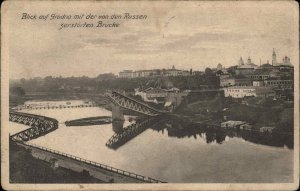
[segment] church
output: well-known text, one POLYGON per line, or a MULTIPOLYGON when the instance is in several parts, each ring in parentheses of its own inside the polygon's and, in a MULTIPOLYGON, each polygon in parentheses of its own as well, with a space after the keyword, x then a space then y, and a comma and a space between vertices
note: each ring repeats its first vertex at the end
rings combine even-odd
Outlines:
POLYGON ((274 48, 273 47, 272 60, 272 65, 275 66, 283 66, 281 65, 286 66, 292 66, 291 61, 290 63, 290 58, 286 56, 283 58, 281 63, 277 62, 276 53, 274 48))

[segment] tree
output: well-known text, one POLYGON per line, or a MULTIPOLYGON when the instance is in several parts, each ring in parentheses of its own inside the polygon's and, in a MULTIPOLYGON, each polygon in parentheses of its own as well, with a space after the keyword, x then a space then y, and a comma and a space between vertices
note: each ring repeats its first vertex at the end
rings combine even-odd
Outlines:
POLYGON ((213 72, 211 68, 207 67, 205 70, 205 74, 208 75, 213 75, 213 72))
POLYGON ((227 71, 229 74, 234 75, 235 75, 235 71, 237 68, 237 66, 232 66, 228 68, 227 71))
POLYGON ((23 88, 19 87, 13 87, 11 88, 10 89, 10 94, 20 96, 24 96, 25 94, 25 92, 23 88))

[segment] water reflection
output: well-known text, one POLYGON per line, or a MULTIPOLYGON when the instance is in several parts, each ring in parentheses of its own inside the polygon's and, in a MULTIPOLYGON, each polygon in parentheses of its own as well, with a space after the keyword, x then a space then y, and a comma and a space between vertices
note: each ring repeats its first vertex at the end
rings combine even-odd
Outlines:
POLYGON ((118 134, 119 134, 123 133, 124 129, 123 127, 125 122, 124 120, 113 120, 112 123, 112 127, 114 132, 118 134))
MULTIPOLYGON (((278 133, 275 132, 271 133, 264 133, 257 131, 246 130, 234 129, 224 129, 219 127, 215 127, 197 124, 192 123, 187 120, 183 120, 157 119, 150 127, 150 128, 163 134, 166 132, 169 137, 184 138, 192 138, 197 139, 199 138, 205 140, 207 144, 213 143, 222 144, 226 139, 226 137, 231 138, 235 137, 242 138, 243 140, 257 144, 278 147, 288 147, 289 149, 293 149, 293 135, 278 133)), ((112 126, 115 132, 123 132, 123 124, 118 123, 118 127, 112 126)), ((137 120, 137 124, 140 120, 137 120)))
POLYGON ((262 133, 258 131, 243 130, 235 129, 225 129, 218 127, 209 127, 204 125, 194 124, 189 123, 189 124, 184 125, 184 121, 178 124, 178 120, 174 126, 171 121, 166 122, 162 122, 159 126, 151 126, 151 129, 155 130, 159 132, 165 129, 168 131, 168 136, 171 137, 183 138, 188 137, 186 138, 194 137, 196 140, 198 136, 199 137, 206 140, 206 143, 216 143, 221 144, 225 141, 226 137, 232 138, 237 137, 244 139, 246 141, 258 144, 271 146, 278 147, 282 147, 286 146, 291 149, 293 148, 293 137, 292 135, 277 133, 276 132, 270 133, 262 133), (186 127, 184 128, 175 128, 179 126, 186 127))

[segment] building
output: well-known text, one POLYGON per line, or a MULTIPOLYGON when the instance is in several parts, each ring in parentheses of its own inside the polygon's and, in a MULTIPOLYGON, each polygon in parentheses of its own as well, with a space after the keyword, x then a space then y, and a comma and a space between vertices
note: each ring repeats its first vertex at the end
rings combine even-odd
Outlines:
POLYGON ((251 86, 252 84, 252 83, 251 79, 247 78, 235 78, 235 86, 251 86))
POLYGON ((294 87, 294 83, 292 79, 285 79, 287 80, 281 79, 267 79, 269 80, 265 80, 264 83, 265 86, 271 87, 275 89, 293 89, 294 87))
POLYGON ((224 87, 237 86, 252 86, 252 82, 251 79, 247 78, 241 78, 227 77, 223 77, 221 78, 220 79, 220 87, 224 87))
POLYGON ((190 72, 185 70, 181 70, 175 69, 175 66, 173 65, 172 69, 168 69, 163 71, 163 75, 166 76, 186 76, 190 75, 190 72))
POLYGON ((253 81, 253 86, 257 86, 260 87, 264 86, 264 81, 262 81, 256 80, 258 81, 253 81))
POLYGON ((252 130, 252 125, 249 124, 249 123, 245 123, 241 125, 240 124, 240 129, 243 130, 252 130))
POLYGON ((236 129, 241 127, 239 126, 246 124, 246 122, 242 121, 238 121, 228 120, 230 121, 223 122, 221 123, 221 127, 227 129, 236 129))
POLYGON ((221 70, 221 72, 223 68, 222 64, 219 63, 217 66, 217 71, 221 70))
POLYGON ((245 64, 242 58, 241 56, 239 62, 238 60, 238 64, 237 68, 247 68, 256 69, 257 67, 258 66, 253 63, 252 62, 250 56, 249 56, 246 63, 245 64))
POLYGON ((228 87, 236 85, 235 84, 235 79, 231 77, 227 77, 229 78, 220 78, 220 87, 228 87))
POLYGON ((181 70, 175 69, 175 66, 173 66, 172 69, 167 69, 159 70, 161 69, 143 70, 139 70, 135 71, 129 70, 124 70, 120 72, 119 73, 119 78, 131 78, 144 77, 161 76, 186 76, 190 75, 190 72, 186 70, 181 70))
POLYGON ((163 89, 159 88, 155 88, 151 87, 144 90, 135 89, 135 95, 137 95, 141 96, 144 101, 148 102, 152 102, 156 103, 160 102, 158 100, 162 101, 162 97, 164 100, 168 95, 168 90, 163 89))
POLYGON ((218 64, 216 69, 212 69, 215 70, 217 75, 219 75, 228 74, 227 69, 225 67, 224 68, 220 62, 219 64, 218 64))
POLYGON ((272 65, 275 66, 277 65, 276 54, 274 49, 273 47, 272 60, 272 65))
POLYGON ((125 70, 120 72, 119 73, 119 77, 122 78, 134 78, 135 76, 134 77, 134 72, 131 70, 125 70))
POLYGON ((249 74, 246 76, 252 80, 264 80, 270 78, 270 71, 266 70, 257 70, 255 71, 251 74, 249 74))
POLYGON ((249 86, 235 86, 231 87, 223 88, 225 97, 241 98, 248 97, 268 97, 275 96, 275 93, 271 88, 267 87, 249 86))
POLYGON ((252 62, 250 56, 249 56, 246 63, 245 64, 243 60, 241 56, 240 59, 238 62, 237 69, 236 67, 235 74, 238 75, 247 75, 253 73, 256 68, 257 70, 257 65, 256 65, 253 63, 252 62))
POLYGON ((285 56, 283 58, 281 63, 278 63, 277 61, 275 49, 273 47, 272 60, 272 65, 275 66, 292 66, 292 64, 289 57, 285 56))
POLYGON ((262 69, 273 70, 275 67, 268 63, 270 62, 268 60, 267 63, 261 65, 261 67, 260 65, 258 69, 262 69))
POLYGON ((267 126, 259 128, 259 131, 262 133, 266 132, 271 133, 272 133, 275 128, 276 127, 268 127, 267 126))

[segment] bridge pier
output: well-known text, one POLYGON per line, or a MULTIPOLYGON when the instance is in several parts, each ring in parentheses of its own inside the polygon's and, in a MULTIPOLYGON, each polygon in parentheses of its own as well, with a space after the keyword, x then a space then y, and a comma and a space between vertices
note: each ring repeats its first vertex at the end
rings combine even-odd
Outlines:
POLYGON ((110 104, 112 105, 112 120, 115 121, 125 121, 123 112, 120 107, 114 104, 110 104))

